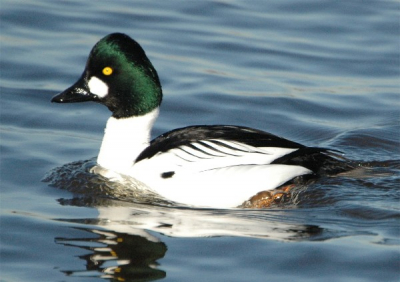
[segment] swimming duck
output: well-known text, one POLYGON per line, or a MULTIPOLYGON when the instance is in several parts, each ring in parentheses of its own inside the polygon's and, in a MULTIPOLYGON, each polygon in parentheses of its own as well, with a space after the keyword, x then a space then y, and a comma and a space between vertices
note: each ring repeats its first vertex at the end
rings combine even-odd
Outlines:
POLYGON ((97 160, 99 166, 108 171, 131 177, 143 183, 152 191, 171 201, 193 206, 224 208, 238 207, 248 200, 254 201, 266 199, 272 190, 313 178, 340 173, 348 170, 352 167, 332 151, 322 148, 308 147, 263 131, 246 127, 227 125, 198 125, 172 130, 150 141, 152 127, 159 113, 159 109, 162 99, 162 90, 158 74, 142 48, 136 41, 121 33, 113 33, 102 38, 91 50, 84 72, 74 85, 52 98, 51 102, 66 103, 93 101, 105 105, 112 113, 106 125, 105 132, 97 160))

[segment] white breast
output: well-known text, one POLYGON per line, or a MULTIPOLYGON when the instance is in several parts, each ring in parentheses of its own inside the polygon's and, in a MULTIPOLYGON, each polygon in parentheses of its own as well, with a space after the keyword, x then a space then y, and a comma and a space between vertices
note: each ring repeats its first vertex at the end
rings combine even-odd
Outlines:
POLYGON ((123 118, 117 119, 112 117, 108 120, 99 154, 97 159, 97 163, 104 168, 123 174, 127 174, 128 171, 132 166, 136 158, 149 144, 151 129, 156 118, 157 118, 159 112, 158 108, 143 116, 137 116, 129 118, 123 118))

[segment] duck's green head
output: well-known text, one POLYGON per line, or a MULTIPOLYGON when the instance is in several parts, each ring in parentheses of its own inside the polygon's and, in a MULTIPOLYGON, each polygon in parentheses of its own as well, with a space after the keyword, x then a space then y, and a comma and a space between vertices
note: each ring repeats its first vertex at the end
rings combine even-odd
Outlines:
POLYGON ((156 71, 144 51, 138 43, 125 34, 117 33, 113 33, 100 40, 93 48, 90 54, 84 71, 81 77, 74 85, 52 98, 52 102, 63 103, 93 101, 101 103, 107 106, 112 113, 112 117, 120 118, 143 115, 160 106, 162 98, 162 91, 160 82, 156 71))

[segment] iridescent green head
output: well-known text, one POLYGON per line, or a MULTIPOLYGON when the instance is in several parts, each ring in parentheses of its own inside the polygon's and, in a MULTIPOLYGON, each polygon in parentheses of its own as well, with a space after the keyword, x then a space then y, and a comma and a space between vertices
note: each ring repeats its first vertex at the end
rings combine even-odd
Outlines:
POLYGON ((80 79, 71 87, 52 98, 52 102, 64 103, 75 102, 93 101, 101 103, 107 106, 112 113, 113 118, 122 118, 143 115, 150 112, 161 104, 162 96, 162 91, 160 82, 156 71, 144 51, 138 43, 125 34, 117 33, 113 33, 100 40, 93 48, 90 54, 84 71, 80 79))

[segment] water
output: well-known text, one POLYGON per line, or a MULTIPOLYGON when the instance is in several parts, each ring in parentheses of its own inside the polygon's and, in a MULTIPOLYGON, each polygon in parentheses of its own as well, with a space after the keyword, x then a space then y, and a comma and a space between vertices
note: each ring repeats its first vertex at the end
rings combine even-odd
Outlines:
POLYGON ((149 281, 163 278, 168 281, 317 281, 324 277, 324 281, 398 281, 400 277, 399 203, 400 163, 399 92, 400 80, 399 1, 157 1, 35 1, 2 0, 0 13, 1 29, 1 128, 1 220, 1 281, 149 281), (74 82, 82 72, 86 58, 93 44, 106 34, 117 31, 127 33, 141 43, 158 71, 165 93, 161 114, 155 125, 154 136, 175 128, 193 124, 236 124, 259 128, 310 146, 320 146, 341 150, 349 158, 367 167, 357 175, 324 179, 296 193, 293 201, 265 210, 232 210, 192 209, 133 194, 88 172, 98 152, 105 123, 110 113, 103 106, 89 103, 62 105, 50 104, 51 97, 74 82))

